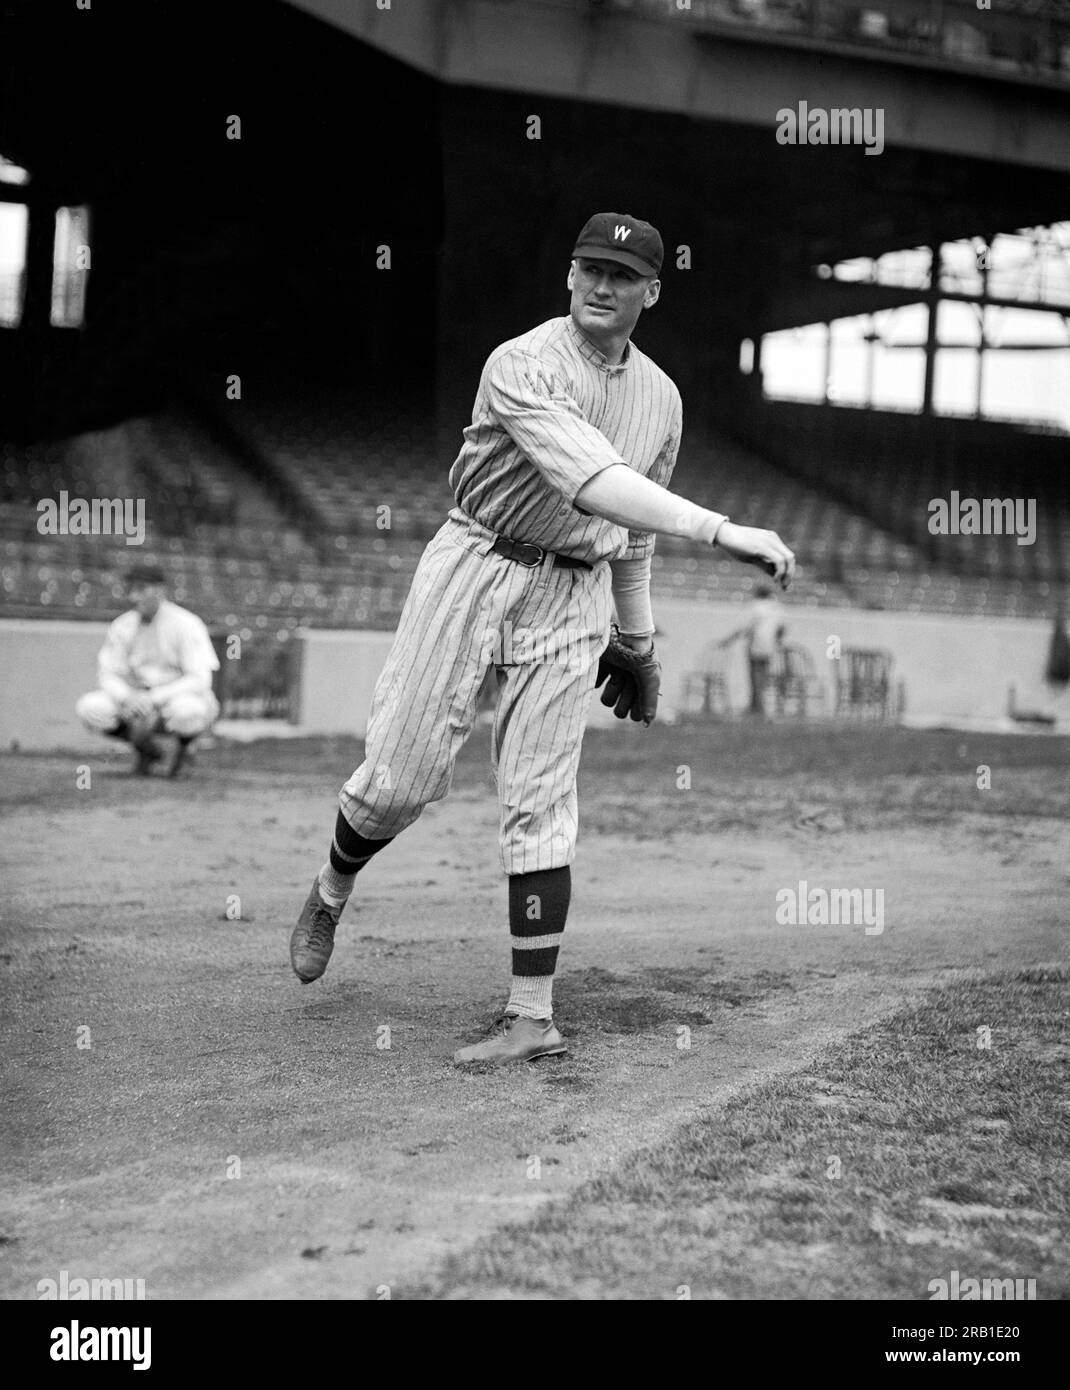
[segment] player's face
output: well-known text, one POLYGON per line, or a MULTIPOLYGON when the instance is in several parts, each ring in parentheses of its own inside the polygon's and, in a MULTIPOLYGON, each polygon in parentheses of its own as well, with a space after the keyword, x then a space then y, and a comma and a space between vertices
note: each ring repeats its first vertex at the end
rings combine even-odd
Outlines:
POLYGON ((162 597, 162 591, 160 586, 149 584, 139 584, 131 587, 129 597, 133 606, 145 621, 151 621, 158 610, 162 597))
POLYGON ((658 280, 640 275, 628 267, 614 261, 579 258, 573 262, 567 283, 572 293, 570 308, 573 317, 582 330, 593 339, 629 336, 643 309, 652 306, 657 300, 661 284, 658 280))

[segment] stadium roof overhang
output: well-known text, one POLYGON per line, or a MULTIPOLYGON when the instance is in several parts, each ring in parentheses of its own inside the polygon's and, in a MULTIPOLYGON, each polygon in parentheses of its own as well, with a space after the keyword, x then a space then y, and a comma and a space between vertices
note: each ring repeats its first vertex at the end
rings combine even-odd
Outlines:
POLYGON ((803 40, 789 34, 746 29, 735 32, 687 21, 686 15, 656 17, 580 0, 398 0, 387 9, 345 0, 287 0, 291 4, 449 84, 489 87, 680 114, 702 119, 756 125, 771 133, 777 111, 807 101, 812 108, 883 108, 887 146, 1070 173, 1070 85, 886 51, 803 40))
MULTIPOLYGON (((741 302, 739 320, 759 332, 917 302, 919 294, 890 287, 816 280, 812 269, 819 264, 1054 223, 1070 216, 1070 88, 903 60, 903 56, 801 46, 773 36, 725 35, 592 6, 533 0, 406 0, 387 9, 343 0, 287 0, 292 4, 454 88, 468 107, 482 90, 504 104, 514 93, 541 102, 557 142, 577 151, 577 168, 585 150, 625 150, 616 184, 637 199, 673 210, 677 223, 701 227, 723 264, 720 295, 741 302), (884 145, 878 158, 839 144, 796 146, 776 142, 777 111, 797 108, 801 99, 810 107, 882 108, 884 145)), ((486 138, 486 122, 472 127, 472 138, 486 138)))

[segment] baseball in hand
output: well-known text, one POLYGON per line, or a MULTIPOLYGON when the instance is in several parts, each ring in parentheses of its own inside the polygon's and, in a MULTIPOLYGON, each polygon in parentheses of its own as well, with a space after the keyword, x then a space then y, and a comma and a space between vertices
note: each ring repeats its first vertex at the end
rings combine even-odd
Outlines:
POLYGON ((774 531, 741 525, 726 521, 718 529, 716 544, 741 562, 755 565, 763 569, 785 589, 789 586, 795 570, 795 556, 774 531))

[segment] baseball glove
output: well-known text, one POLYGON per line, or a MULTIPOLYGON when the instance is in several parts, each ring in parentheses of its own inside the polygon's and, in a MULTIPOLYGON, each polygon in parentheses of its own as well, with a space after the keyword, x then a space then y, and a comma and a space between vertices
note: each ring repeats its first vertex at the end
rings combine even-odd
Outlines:
POLYGON ((603 705, 614 708, 614 714, 621 719, 628 717, 649 727, 655 718, 660 687, 660 665, 653 647, 646 653, 640 654, 619 639, 619 627, 614 623, 611 627, 610 641, 599 662, 596 687, 606 686, 600 697, 603 705))

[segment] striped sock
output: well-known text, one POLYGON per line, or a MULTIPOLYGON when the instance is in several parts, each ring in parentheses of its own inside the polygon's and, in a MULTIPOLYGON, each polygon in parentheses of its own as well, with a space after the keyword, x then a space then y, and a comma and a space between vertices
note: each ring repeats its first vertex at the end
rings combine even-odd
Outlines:
POLYGON ((570 867, 566 867, 509 876, 509 907, 512 956, 512 985, 505 1012, 535 1019, 552 1018, 552 989, 559 948, 570 901, 571 885, 570 867))
POLYGON ((353 891, 356 874, 377 852, 390 842, 390 838, 382 840, 369 840, 355 832, 339 810, 328 860, 319 871, 318 882, 320 896, 332 907, 342 907, 353 891))

